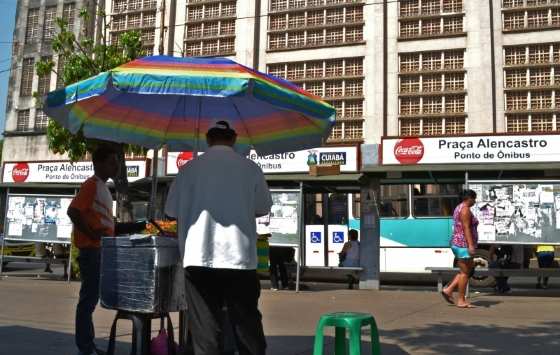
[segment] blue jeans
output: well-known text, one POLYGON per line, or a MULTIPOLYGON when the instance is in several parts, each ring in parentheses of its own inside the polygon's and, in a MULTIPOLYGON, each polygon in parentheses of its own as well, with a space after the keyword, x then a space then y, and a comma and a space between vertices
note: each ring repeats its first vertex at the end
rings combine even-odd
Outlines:
POLYGON ((80 249, 78 260, 81 278, 81 286, 79 296, 79 301, 76 310, 75 333, 75 338, 76 344, 81 353, 89 354, 94 352, 95 348, 94 340, 95 336, 94 327, 92 317, 94 311, 99 300, 100 260, 100 249, 80 249))

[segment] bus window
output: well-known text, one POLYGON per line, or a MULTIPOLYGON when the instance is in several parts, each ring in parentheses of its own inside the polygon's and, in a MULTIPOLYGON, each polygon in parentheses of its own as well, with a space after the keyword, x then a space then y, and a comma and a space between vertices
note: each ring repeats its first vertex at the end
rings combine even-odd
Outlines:
POLYGON ((322 193, 309 194, 304 194, 305 200, 305 214, 304 212, 305 220, 305 225, 314 225, 323 224, 323 218, 322 193))
POLYGON ((330 193, 328 198, 329 224, 338 225, 342 225, 347 224, 348 204, 348 199, 347 194, 343 193, 330 193))
POLYGON ((409 216, 408 199, 408 185, 382 185, 380 188, 380 192, 379 211, 380 217, 399 217, 404 218, 409 216))
POLYGON ((413 187, 413 204, 414 216, 419 217, 432 217, 451 216, 456 205, 460 202, 458 196, 458 195, 462 188, 462 184, 415 184, 413 187))

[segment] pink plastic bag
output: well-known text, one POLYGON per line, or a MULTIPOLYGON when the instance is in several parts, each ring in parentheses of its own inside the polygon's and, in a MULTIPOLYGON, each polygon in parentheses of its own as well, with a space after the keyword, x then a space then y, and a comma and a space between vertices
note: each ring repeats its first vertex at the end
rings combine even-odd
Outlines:
MULTIPOLYGON (((174 342, 173 335, 169 336, 166 330, 163 325, 163 320, 162 318, 160 330, 158 336, 152 339, 150 345, 150 351, 151 355, 174 355, 178 353, 179 349, 178 345, 174 342)), ((170 319, 168 317, 168 330, 172 335, 173 329, 170 319)))

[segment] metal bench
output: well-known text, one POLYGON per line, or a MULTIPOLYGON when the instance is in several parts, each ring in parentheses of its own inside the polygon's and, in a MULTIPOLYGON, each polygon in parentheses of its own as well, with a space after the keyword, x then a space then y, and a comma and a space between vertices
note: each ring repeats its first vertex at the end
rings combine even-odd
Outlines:
MULTIPOLYGON (((483 268, 476 268, 474 273, 478 276, 508 277, 516 276, 523 277, 538 276, 549 277, 560 276, 560 268, 542 268, 520 269, 483 268)), ((438 281, 437 288, 440 293, 443 289, 443 275, 453 275, 459 272, 459 268, 449 267, 426 267, 425 270, 437 275, 438 281)))
POLYGON ((301 271, 301 276, 307 271, 319 270, 324 271, 328 271, 330 276, 334 278, 347 277, 347 281, 349 289, 353 289, 353 285, 359 280, 359 274, 363 271, 363 267, 345 267, 323 266, 304 266, 301 271))

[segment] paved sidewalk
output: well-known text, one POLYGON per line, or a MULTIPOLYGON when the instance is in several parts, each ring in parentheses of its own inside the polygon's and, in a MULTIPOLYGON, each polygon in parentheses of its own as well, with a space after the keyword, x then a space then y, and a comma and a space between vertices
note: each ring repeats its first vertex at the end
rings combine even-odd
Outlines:
MULTIPOLYGON (((479 308, 466 310, 448 306, 434 290, 418 291, 386 290, 377 292, 354 290, 316 290, 312 290, 297 294, 290 291, 275 292, 264 290, 261 303, 270 355, 311 355, 316 322, 321 314, 334 311, 359 311, 374 314, 380 329, 383 354, 557 354, 560 348, 560 288, 543 291, 526 290, 510 296, 496 296, 489 294, 474 294, 472 300, 479 308)), ((16 277, 0 280, 0 354, 29 354, 56 355, 75 354, 73 342, 73 318, 79 283, 16 277)), ((114 312, 100 309, 94 315, 100 346, 105 346, 109 328, 114 312)), ((130 340, 130 328, 124 327, 119 330, 119 354, 126 354, 130 340)), ((333 337, 327 337, 327 341, 332 345, 333 337)), ((363 339, 368 339, 365 332, 363 339)))

